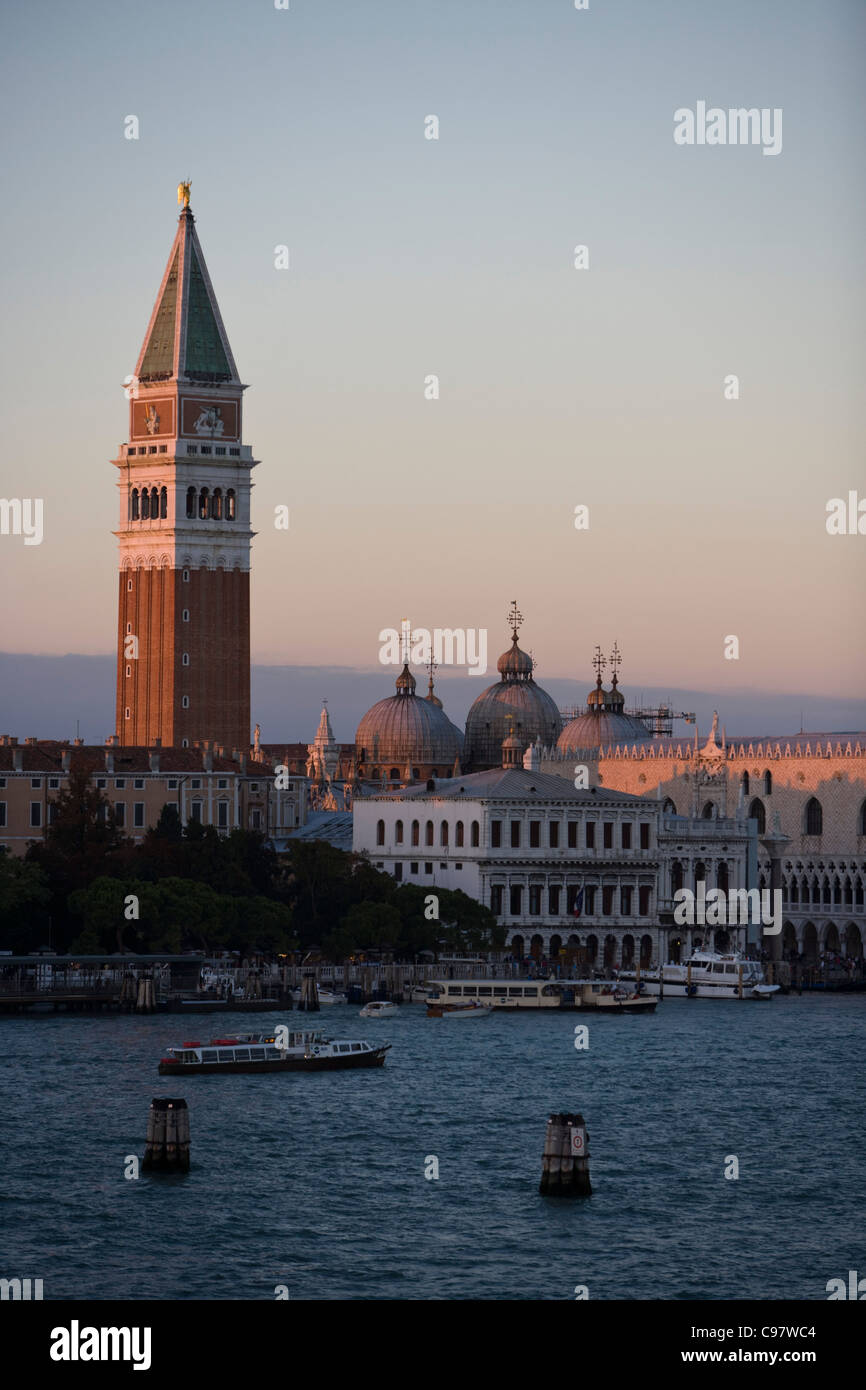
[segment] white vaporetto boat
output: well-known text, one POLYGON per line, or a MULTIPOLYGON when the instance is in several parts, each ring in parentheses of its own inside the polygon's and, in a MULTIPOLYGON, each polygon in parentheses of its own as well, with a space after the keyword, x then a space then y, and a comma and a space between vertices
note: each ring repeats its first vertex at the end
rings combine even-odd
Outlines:
POLYGON ((374 1019, 392 1016, 398 1012, 398 1006, 391 1002, 380 1000, 373 1000, 362 1008, 359 1013, 361 1017, 374 1019))
MULTIPOLYGON (((697 950, 683 963, 667 963, 663 968, 663 994, 665 998, 751 999, 765 1001, 779 990, 779 986, 767 984, 761 963, 750 959, 735 951, 724 953, 708 950, 697 950)), ((640 971, 640 982, 645 993, 658 996, 661 992, 658 970, 640 971)), ((618 971, 618 979, 632 982, 637 978, 634 970, 618 971)))

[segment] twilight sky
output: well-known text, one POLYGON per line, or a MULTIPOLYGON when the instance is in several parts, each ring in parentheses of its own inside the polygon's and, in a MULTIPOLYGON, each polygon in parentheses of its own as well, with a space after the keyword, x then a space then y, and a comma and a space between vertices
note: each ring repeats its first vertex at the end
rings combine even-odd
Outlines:
MULTIPOLYGON (((593 1, 584 13, 567 0, 291 0, 291 8, 228 0, 9 7, 2 18, 4 199, 0 211, 5 446, 0 494, 45 499, 44 543, 0 535, 0 649, 15 653, 111 653, 116 619, 114 454, 128 427, 121 381, 133 369, 176 227, 176 182, 192 178, 192 209, 246 393, 245 436, 262 462, 253 477, 253 661, 274 665, 376 667, 379 629, 400 624, 489 629, 490 667, 507 644, 506 611, 517 597, 540 677, 576 677, 574 700, 590 685, 592 647, 620 642, 624 690, 659 687, 725 692, 826 693, 848 701, 866 691, 863 631, 865 536, 826 534, 826 501, 866 490, 863 458, 865 5, 841 0, 593 1), (783 151, 674 144, 674 111, 697 104, 783 109, 783 151), (273 528, 278 503, 291 507, 289 532, 273 528), (573 269, 575 245, 589 246, 589 270, 573 269), (739 375, 740 399, 724 399, 724 377, 739 375), (289 245, 290 270, 274 269, 276 245, 289 245), (589 507, 590 530, 574 530, 576 505, 589 507), (439 375, 440 399, 425 400, 424 378, 439 375), (124 139, 124 117, 138 116, 140 139, 124 139), (727 635, 739 636, 740 660, 724 659, 727 635), (428 115, 440 119, 439 141, 423 138, 428 115)), ((473 698, 488 682, 466 677, 473 698)))

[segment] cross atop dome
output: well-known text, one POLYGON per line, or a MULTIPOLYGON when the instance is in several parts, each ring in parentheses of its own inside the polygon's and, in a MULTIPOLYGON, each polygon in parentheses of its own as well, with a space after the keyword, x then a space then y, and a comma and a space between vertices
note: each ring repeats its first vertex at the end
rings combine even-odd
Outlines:
POLYGON ((618 682, 618 669, 621 664, 622 659, 616 641, 609 660, 613 671, 612 682, 613 689, 616 689, 618 682))
POLYGON ((512 630, 513 641, 516 643, 518 638, 520 628, 523 622, 523 615, 519 612, 516 600, 513 600, 509 612, 507 621, 512 630))
POLYGON ((595 653, 592 664, 596 670, 597 676, 597 684, 600 688, 602 684, 602 673, 607 663, 607 659, 603 655, 601 651, 600 645, 596 645, 595 653))

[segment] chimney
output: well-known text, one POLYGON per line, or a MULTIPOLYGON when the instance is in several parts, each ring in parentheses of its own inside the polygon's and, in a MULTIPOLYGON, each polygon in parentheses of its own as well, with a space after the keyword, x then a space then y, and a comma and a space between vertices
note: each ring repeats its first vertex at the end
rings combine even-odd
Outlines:
POLYGON ((33 736, 25 737, 24 742, 25 746, 29 746, 32 747, 37 745, 38 741, 37 737, 33 736))
POLYGON ((23 772, 23 748, 16 747, 17 739, 13 740, 13 767, 16 772, 23 772))
POLYGON ((62 772, 67 773, 71 771, 71 750, 67 748, 62 751, 62 772))
POLYGON ((160 759, 159 740, 154 741, 156 745, 149 753, 149 763, 150 771, 156 773, 160 772, 160 759))
POLYGON ((77 736, 73 741, 73 747, 82 747, 84 743, 83 739, 77 736))
POLYGON ((114 757, 113 750, 106 746, 105 753, 105 772, 113 774, 114 772, 114 757))
POLYGON ((213 772, 213 748, 211 740, 207 740, 203 741, 202 756, 203 771, 209 772, 213 772))

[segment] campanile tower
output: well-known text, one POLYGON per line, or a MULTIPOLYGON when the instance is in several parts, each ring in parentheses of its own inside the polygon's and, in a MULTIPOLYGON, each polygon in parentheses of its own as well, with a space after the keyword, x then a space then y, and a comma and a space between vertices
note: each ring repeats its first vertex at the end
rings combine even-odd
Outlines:
POLYGON ((116 459, 120 507, 117 702, 116 726, 120 744, 186 746, 206 738, 231 749, 247 749, 250 741, 250 683, 249 588, 251 551, 250 506, 252 454, 242 442, 242 386, 232 355, 189 206, 189 184, 180 185, 179 200, 185 203, 128 394, 130 403, 129 438, 116 459))

